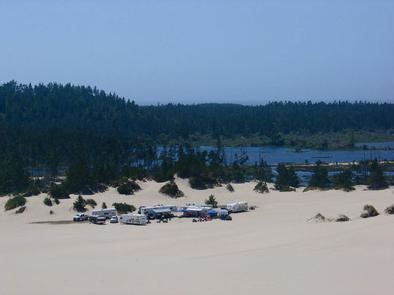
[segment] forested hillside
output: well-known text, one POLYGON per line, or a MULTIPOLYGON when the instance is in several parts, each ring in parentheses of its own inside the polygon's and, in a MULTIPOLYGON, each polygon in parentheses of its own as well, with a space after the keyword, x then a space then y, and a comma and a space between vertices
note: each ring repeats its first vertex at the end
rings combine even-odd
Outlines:
POLYGON ((96 167, 102 175, 97 178, 104 178, 139 158, 156 159, 155 146, 172 142, 186 142, 197 136, 219 139, 255 136, 268 138, 272 144, 284 144, 283 137, 287 134, 302 134, 307 136, 332 132, 350 131, 388 131, 394 129, 394 104, 336 102, 331 103, 291 102, 276 102, 258 106, 247 106, 231 104, 216 104, 140 106, 114 94, 108 94, 95 88, 60 84, 20 85, 13 81, 0 86, 0 162, 2 169, 0 176, 0 182, 21 171, 20 167, 44 167, 52 169, 55 175, 59 167, 83 162, 90 167, 96 167))

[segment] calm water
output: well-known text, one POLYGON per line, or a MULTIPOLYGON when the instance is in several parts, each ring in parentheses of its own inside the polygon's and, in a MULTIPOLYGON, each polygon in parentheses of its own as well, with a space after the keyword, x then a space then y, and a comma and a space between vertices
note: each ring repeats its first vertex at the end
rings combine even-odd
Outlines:
MULTIPOLYGON (((348 162, 373 159, 377 158, 379 160, 394 160, 394 140, 393 142, 375 143, 359 143, 358 146, 366 145, 372 150, 334 150, 324 151, 309 149, 305 149, 300 152, 290 148, 266 146, 267 147, 252 147, 236 148, 230 147, 224 148, 226 163, 231 163, 235 160, 245 156, 247 156, 247 163, 252 164, 259 162, 263 159, 270 165, 276 165, 279 163, 289 163, 293 164, 314 163, 319 160, 323 162, 348 162)), ((197 149, 200 151, 210 151, 216 149, 208 146, 204 146, 197 149)))

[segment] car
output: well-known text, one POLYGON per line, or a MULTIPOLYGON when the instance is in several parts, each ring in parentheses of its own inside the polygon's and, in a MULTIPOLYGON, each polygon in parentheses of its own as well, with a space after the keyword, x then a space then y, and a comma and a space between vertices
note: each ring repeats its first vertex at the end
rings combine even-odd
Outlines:
POLYGON ((118 217, 116 216, 112 216, 110 219, 110 223, 118 223, 118 217))
POLYGON ((88 215, 87 215, 83 213, 78 213, 73 217, 73 221, 77 222, 84 221, 88 220, 88 215))

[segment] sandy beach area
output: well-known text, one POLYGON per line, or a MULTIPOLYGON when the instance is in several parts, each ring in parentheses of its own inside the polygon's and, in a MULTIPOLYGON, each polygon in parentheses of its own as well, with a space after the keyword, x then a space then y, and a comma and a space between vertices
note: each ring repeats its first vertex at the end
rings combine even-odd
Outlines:
POLYGON ((297 295, 322 294, 391 294, 393 288, 394 266, 394 217, 382 213, 387 206, 394 204, 394 188, 378 191, 369 191, 359 185, 355 191, 347 193, 337 190, 281 193, 272 190, 267 194, 260 194, 253 191, 255 183, 233 184, 234 192, 227 191, 225 186, 202 191, 191 189, 186 180, 176 179, 177 184, 185 194, 184 198, 172 199, 157 192, 163 184, 150 181, 140 183, 142 190, 131 196, 120 196, 113 187, 106 192, 92 196, 100 207, 103 201, 109 206, 114 202, 127 202, 137 207, 141 205, 201 203, 212 193, 220 204, 243 200, 257 206, 256 210, 233 215, 233 220, 228 222, 217 220, 208 222, 194 223, 189 219, 174 219, 167 224, 152 223, 146 226, 109 224, 102 226, 85 223, 55 224, 38 224, 33 222, 71 220, 73 215, 72 204, 75 198, 64 200, 50 208, 43 204, 44 195, 27 198, 26 211, 22 214, 15 214, 15 210, 5 212, 4 207, 7 197, 0 198, 0 295, 77 294, 289 294, 297 295), (318 212, 327 217, 335 217, 339 214, 345 214, 351 218, 351 222, 307 222, 318 212), (365 204, 373 204, 382 215, 362 220, 359 216, 365 204))

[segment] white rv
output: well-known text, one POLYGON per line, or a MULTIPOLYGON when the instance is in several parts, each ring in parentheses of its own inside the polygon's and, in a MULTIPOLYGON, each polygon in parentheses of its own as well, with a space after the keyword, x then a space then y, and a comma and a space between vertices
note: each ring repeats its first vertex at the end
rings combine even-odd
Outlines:
POLYGON ((110 219, 111 217, 116 216, 117 213, 115 208, 105 208, 107 209, 103 209, 93 210, 91 215, 97 217, 105 217, 106 219, 110 219))
POLYGON ((147 216, 143 214, 122 214, 119 219, 121 223, 127 224, 140 225, 146 225, 148 221, 147 216))
POLYGON ((247 202, 233 202, 235 203, 230 203, 226 205, 226 208, 229 212, 234 213, 240 212, 244 212, 248 211, 249 207, 247 202))

